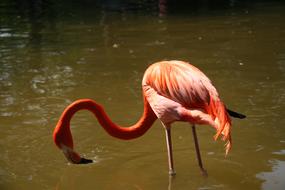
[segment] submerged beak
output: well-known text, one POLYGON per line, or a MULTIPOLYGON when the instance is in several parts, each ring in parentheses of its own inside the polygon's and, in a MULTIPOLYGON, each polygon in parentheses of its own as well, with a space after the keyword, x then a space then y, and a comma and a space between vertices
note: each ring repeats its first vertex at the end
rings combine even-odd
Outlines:
POLYGON ((93 160, 80 157, 81 156, 72 149, 71 148, 64 145, 61 145, 61 148, 64 154, 68 161, 74 164, 85 164, 92 163, 93 161, 93 160))

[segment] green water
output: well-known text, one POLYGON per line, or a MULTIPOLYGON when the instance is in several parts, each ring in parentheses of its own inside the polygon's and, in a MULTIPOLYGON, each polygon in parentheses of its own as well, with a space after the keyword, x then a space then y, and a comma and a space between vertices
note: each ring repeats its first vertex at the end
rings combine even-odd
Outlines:
POLYGON ((145 2, 123 1, 108 2, 103 4, 86 1, 60 4, 55 2, 51 3, 34 4, 29 1, 7 1, 0 2, 0 174, 0 189, 147 189, 178 189, 266 189, 283 190, 285 186, 284 180, 285 170, 285 47, 285 4, 280 1, 273 2, 259 1, 250 2, 244 1, 226 1, 217 7, 206 4, 189 4, 184 6, 171 1, 165 3, 166 11, 159 9, 156 1, 145 2), (176 59, 188 61, 203 70, 216 86, 224 102, 229 108, 242 112, 248 116, 246 120, 233 120, 233 148, 228 157, 224 157, 224 142, 213 142, 214 131, 209 126, 199 126, 197 130, 200 142, 202 157, 209 176, 205 178, 201 176, 196 160, 190 124, 176 123, 173 127, 174 158, 177 176, 169 180, 164 130, 158 121, 143 137, 130 141, 122 141, 109 136, 99 125, 91 113, 84 111, 80 112, 72 119, 72 130, 77 150, 87 157, 95 160, 95 163, 87 165, 70 165, 52 142, 52 132, 61 113, 68 104, 79 98, 91 98, 101 103, 114 122, 124 125, 130 125, 136 122, 142 112, 141 81, 144 71, 150 63, 167 59, 176 59))

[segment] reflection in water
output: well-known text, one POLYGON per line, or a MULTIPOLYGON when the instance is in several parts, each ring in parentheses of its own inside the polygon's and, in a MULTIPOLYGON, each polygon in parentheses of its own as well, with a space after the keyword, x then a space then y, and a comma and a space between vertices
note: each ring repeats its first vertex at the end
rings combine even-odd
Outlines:
POLYGON ((263 183, 262 185, 262 189, 266 190, 267 189, 284 189, 285 185, 284 177, 285 175, 285 161, 273 160, 274 161, 270 161, 270 162, 273 167, 271 172, 263 172, 259 174, 257 174, 257 177, 265 181, 263 183))
POLYGON ((60 189, 192 189, 284 189, 284 149, 285 79, 284 12, 285 7, 283 2, 249 1, 186 1, 163 0, 139 1, 94 1, 10 0, 1 0, 0 12, 0 129, 0 189, 51 189, 56 186, 60 189), (146 67, 151 63, 163 59, 180 59, 190 61, 204 71, 212 80, 229 106, 243 112, 249 116, 246 121, 233 121, 233 135, 234 147, 228 158, 224 158, 220 143, 212 143, 212 134, 207 127, 197 128, 203 149, 202 155, 207 154, 205 161, 209 174, 207 179, 201 177, 196 163, 190 128, 182 124, 175 125, 174 140, 174 152, 178 173, 175 179, 168 180, 166 154, 164 138, 159 124, 155 126, 142 138, 132 141, 124 142, 108 137, 89 114, 85 112, 79 113, 72 122, 72 128, 78 151, 85 152, 86 157, 94 158, 99 161, 89 166, 80 166, 68 165, 54 146, 51 137, 52 130, 62 110, 72 101, 79 98, 92 98, 103 104, 114 120, 123 125, 132 124, 141 113, 141 78, 146 67))
POLYGON ((159 5, 158 3, 159 11, 159 16, 162 17, 166 15, 167 13, 167 0, 160 0, 158 1, 159 5))
POLYGON ((168 190, 172 190, 172 184, 175 179, 175 176, 169 176, 169 177, 168 181, 169 180, 168 184, 169 182, 168 186, 168 190))

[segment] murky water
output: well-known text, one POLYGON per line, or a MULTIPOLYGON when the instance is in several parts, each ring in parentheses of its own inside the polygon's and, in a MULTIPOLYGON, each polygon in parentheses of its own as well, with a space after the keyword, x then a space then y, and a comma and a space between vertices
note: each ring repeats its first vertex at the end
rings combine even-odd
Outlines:
POLYGON ((264 2, 230 1, 216 6, 205 4, 190 4, 186 6, 169 2, 159 4, 155 1, 134 3, 121 2, 100 4, 84 1, 80 3, 43 3, 35 4, 30 1, 7 1, 0 2, 0 185, 0 189, 160 189, 284 189, 285 161, 285 26, 285 4, 280 2, 264 2), (188 124, 176 123, 173 129, 174 154, 177 176, 171 181, 168 176, 167 155, 163 128, 158 121, 142 138, 130 141, 121 141, 107 135, 90 113, 83 111, 77 114, 72 121, 72 130, 78 151, 95 160, 95 163, 87 165, 69 165, 63 155, 54 145, 52 139, 52 131, 63 109, 74 100, 81 98, 91 98, 101 103, 115 122, 124 125, 134 124, 142 112, 141 83, 143 72, 150 63, 164 59, 176 59, 189 61, 201 69, 211 78, 228 107, 247 114, 247 120, 233 120, 233 148, 228 157, 224 157, 223 142, 215 142, 211 139, 215 132, 208 126, 199 126, 198 133, 204 162, 209 174, 208 178, 201 177, 196 161, 191 129, 188 124))

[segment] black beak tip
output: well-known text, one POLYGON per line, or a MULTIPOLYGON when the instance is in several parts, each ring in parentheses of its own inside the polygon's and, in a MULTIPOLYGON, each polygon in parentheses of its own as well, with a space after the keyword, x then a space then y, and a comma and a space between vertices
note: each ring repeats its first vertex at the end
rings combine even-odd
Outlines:
POLYGON ((80 162, 78 163, 81 164, 86 164, 93 163, 93 160, 84 158, 81 158, 80 162))

